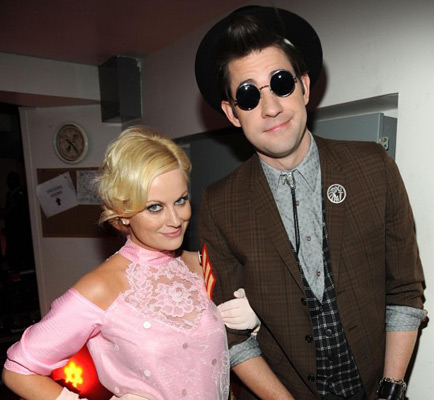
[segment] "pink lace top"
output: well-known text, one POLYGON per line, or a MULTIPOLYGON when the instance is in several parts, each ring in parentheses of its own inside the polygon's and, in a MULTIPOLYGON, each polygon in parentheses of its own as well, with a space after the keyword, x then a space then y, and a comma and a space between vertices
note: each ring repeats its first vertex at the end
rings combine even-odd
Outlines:
POLYGON ((42 320, 25 331, 20 341, 9 349, 5 368, 23 374, 39 374, 48 375, 52 370, 61 366, 87 342, 101 382, 105 387, 119 397, 127 393, 134 394, 150 399, 219 399, 227 399, 229 390, 229 364, 225 330, 217 309, 207 296, 202 277, 190 271, 180 259, 168 254, 145 250, 128 240, 119 253, 132 261, 126 273, 131 288, 120 295, 105 312, 72 289, 54 301, 49 312, 42 320))

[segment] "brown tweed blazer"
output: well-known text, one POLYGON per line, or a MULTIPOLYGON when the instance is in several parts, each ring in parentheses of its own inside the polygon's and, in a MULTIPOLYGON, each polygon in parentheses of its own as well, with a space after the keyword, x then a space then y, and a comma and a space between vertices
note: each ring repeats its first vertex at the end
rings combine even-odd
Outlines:
MULTIPOLYGON (((417 248, 413 218, 406 191, 396 165, 380 145, 368 142, 335 141, 316 137, 320 157, 323 192, 332 184, 339 183, 348 191, 345 201, 339 204, 332 204, 324 193, 332 268, 341 320, 369 399, 373 399, 378 379, 382 376, 385 344, 385 304, 405 305, 422 308, 423 274, 417 248)), ((313 334, 300 273, 281 219, 257 156, 255 155, 226 178, 210 186, 203 194, 200 216, 200 231, 202 244, 206 244, 216 280, 212 299, 218 304, 233 297, 233 291, 244 286, 251 305, 263 323, 257 337, 264 358, 297 400, 319 399, 314 378, 316 371, 315 345, 306 338, 313 334)), ((229 346, 242 342, 249 336, 249 332, 228 330, 229 346)))

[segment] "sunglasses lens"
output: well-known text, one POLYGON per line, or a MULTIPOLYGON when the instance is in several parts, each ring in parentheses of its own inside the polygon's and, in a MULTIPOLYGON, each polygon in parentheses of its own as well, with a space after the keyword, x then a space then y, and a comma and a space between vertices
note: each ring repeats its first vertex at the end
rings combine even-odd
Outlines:
POLYGON ((246 83, 242 85, 237 89, 236 96, 236 101, 238 107, 244 110, 251 110, 257 106, 260 100, 260 93, 258 89, 254 85, 246 83))
POLYGON ((295 85, 295 81, 293 76, 287 71, 283 70, 275 73, 272 77, 270 81, 270 85, 271 89, 276 95, 281 97, 285 97, 289 95, 294 91, 295 85))

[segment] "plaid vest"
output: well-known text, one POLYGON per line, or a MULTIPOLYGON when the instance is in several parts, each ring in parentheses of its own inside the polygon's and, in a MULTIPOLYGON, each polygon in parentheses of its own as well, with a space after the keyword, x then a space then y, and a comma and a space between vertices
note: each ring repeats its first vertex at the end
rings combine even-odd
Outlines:
POLYGON ((323 254, 325 287, 322 302, 317 299, 310 287, 299 264, 301 274, 305 289, 306 299, 313 328, 313 332, 316 351, 317 373, 316 379, 318 391, 321 396, 331 393, 340 396, 347 397, 361 390, 362 384, 358 370, 344 333, 339 314, 332 274, 327 231, 325 221, 325 208, 323 199, 323 254))

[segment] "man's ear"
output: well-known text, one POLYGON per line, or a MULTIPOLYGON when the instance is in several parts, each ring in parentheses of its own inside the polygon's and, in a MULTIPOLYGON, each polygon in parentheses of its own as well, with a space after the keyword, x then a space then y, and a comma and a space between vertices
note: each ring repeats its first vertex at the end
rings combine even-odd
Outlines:
POLYGON ((230 102, 224 99, 221 103, 221 107, 228 119, 233 125, 237 127, 241 127, 241 125, 236 114, 236 112, 234 108, 230 102))
POLYGON ((309 101, 310 95, 310 79, 308 74, 304 74, 300 78, 299 77, 302 90, 304 101, 305 105, 307 105, 309 101))

